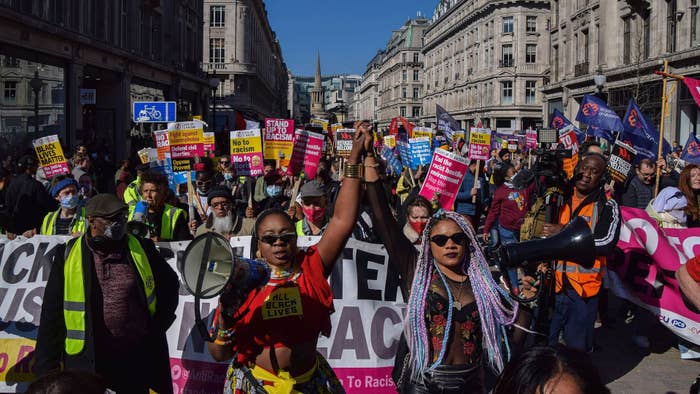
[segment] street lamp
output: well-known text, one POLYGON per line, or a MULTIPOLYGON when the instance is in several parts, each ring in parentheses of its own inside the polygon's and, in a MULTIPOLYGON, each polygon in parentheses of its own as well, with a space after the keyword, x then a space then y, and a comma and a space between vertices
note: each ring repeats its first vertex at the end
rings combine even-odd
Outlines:
POLYGON ((42 87, 42 81, 39 77, 38 70, 35 70, 34 76, 29 83, 34 93, 34 110, 35 120, 34 118, 35 127, 34 132, 38 134, 39 128, 39 94, 42 87))
POLYGON ((596 92, 596 96, 597 96, 607 103, 607 98, 605 94, 603 92, 603 88, 605 84, 607 79, 601 68, 599 67, 596 73, 593 78, 596 86, 597 91, 596 92))
POLYGON ((214 77, 209 79, 209 85, 212 89, 213 103, 213 108, 212 127, 215 133, 216 131, 216 94, 218 86, 220 82, 219 78, 214 77))

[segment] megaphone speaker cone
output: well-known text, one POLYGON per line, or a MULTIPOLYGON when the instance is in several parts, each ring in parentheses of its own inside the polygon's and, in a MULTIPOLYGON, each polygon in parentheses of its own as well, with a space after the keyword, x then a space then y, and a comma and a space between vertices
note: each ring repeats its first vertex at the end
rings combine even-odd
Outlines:
POLYGON ((213 298, 222 292, 233 271, 233 252, 228 240, 219 234, 212 232, 208 232, 192 240, 185 251, 181 272, 183 280, 187 289, 191 294, 204 298, 213 298))

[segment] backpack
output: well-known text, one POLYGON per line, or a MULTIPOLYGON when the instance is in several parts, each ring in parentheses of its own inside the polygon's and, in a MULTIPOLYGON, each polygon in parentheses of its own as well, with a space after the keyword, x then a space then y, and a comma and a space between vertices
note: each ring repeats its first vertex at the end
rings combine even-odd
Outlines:
POLYGON ((535 199, 525 216, 522 224, 520 228, 520 241, 524 241, 532 239, 541 235, 543 227, 546 221, 546 206, 545 202, 547 197, 552 194, 561 192, 555 187, 548 188, 542 196, 538 195, 535 199))

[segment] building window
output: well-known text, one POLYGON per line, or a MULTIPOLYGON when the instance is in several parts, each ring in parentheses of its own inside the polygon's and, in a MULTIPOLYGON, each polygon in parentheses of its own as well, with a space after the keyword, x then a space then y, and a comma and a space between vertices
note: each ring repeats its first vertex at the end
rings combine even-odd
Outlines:
POLYGON ((405 106, 401 106, 400 109, 400 116, 402 117, 406 117, 406 108, 405 106))
POLYGON ((507 17, 503 17, 503 33, 513 33, 513 16, 505 16, 507 17))
POLYGON ((511 105, 513 102, 513 81, 502 81, 501 83, 502 87, 501 104, 506 105, 511 105))
POLYGON ((210 38, 209 59, 209 63, 225 63, 225 52, 224 39, 220 38, 210 38))
POLYGON ((4 103, 7 104, 16 103, 17 95, 17 81, 4 81, 4 103))
POLYGON ((630 64, 631 29, 631 18, 627 17, 623 19, 623 64, 630 64))
POLYGON ((402 70, 402 81, 405 82, 407 81, 407 70, 402 70))
POLYGON ((421 108, 419 107, 412 107, 412 117, 416 118, 419 117, 420 117, 420 112, 421 108))
POLYGON ((221 5, 214 5, 210 7, 210 27, 225 27, 225 6, 221 5))
POLYGON ((502 54, 501 67, 513 67, 513 57, 512 44, 504 44, 502 47, 502 54))
POLYGON ((402 87, 402 94, 401 92, 402 96, 401 97, 405 99, 406 97, 407 99, 407 89, 406 87, 402 87))
POLYGON ((416 99, 419 97, 419 89, 418 87, 414 87, 413 90, 413 98, 416 99))
POLYGON ((525 103, 528 104, 535 104, 536 94, 536 81, 526 81, 525 84, 525 103))
POLYGON ((536 21, 537 23, 537 17, 535 16, 527 16, 526 19, 526 32, 529 33, 535 33, 537 30, 536 21))
POLYGON ((666 48, 667 52, 676 52, 676 24, 677 0, 667 0, 667 43, 666 48))
POLYGON ((402 53, 402 61, 404 64, 407 60, 407 55, 404 51, 404 53, 402 53))
MULTIPOLYGON (((690 13, 691 18, 690 21, 690 46, 694 46, 697 41, 697 28, 698 10, 699 8, 698 4, 698 0, 691 0, 690 13)), ((647 23, 646 18, 644 23, 647 23)))
POLYGON ((650 13, 646 13, 648 14, 643 18, 643 35, 644 33, 643 41, 643 58, 648 58, 650 51, 650 34, 651 36, 650 27, 650 13))
POLYGON ((531 64, 532 64, 536 63, 536 54, 537 48, 536 44, 527 44, 526 47, 526 63, 531 64))
POLYGON ((553 3, 554 3, 552 8, 553 8, 554 11, 553 14, 554 27, 557 27, 559 23, 559 0, 554 0, 553 3))
POLYGON ((418 63, 419 61, 419 54, 418 52, 414 52, 413 55, 413 61, 414 63, 418 63))
POLYGON ((553 81, 557 81, 559 80, 558 75, 559 77, 559 50, 558 46, 553 46, 553 54, 551 64, 552 62, 553 77, 553 81))
POLYGON ((415 69, 417 70, 413 70, 413 81, 418 81, 419 79, 419 70, 415 69))

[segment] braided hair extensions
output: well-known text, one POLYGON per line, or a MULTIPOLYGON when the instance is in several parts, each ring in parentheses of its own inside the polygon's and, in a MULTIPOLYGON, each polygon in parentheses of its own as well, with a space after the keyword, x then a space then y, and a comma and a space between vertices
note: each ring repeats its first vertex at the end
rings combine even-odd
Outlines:
MULTIPOLYGON (((442 220, 453 220, 467 235, 472 245, 478 245, 474 229, 461 215, 454 212, 437 212, 430 221, 421 235, 421 245, 408 304, 405 332, 410 351, 411 378, 417 381, 425 370, 434 368, 442 363, 448 345, 449 333, 445 334, 440 349, 434 349, 440 354, 433 365, 428 366, 429 353, 427 327, 425 315, 427 293, 433 273, 437 270, 446 289, 449 306, 446 329, 453 329, 452 321, 453 297, 444 277, 432 255, 429 238, 433 227, 442 220)), ((493 279, 486 259, 479 246, 470 247, 471 254, 467 254, 461 270, 469 277, 479 312, 483 335, 482 348, 487 352, 490 368, 499 373, 504 367, 504 355, 500 341, 505 341, 507 357, 510 357, 504 326, 513 324, 517 315, 518 305, 493 279)))

